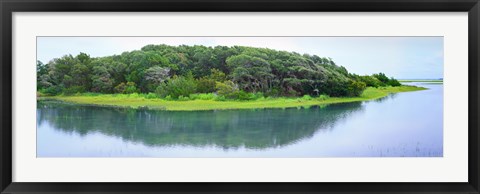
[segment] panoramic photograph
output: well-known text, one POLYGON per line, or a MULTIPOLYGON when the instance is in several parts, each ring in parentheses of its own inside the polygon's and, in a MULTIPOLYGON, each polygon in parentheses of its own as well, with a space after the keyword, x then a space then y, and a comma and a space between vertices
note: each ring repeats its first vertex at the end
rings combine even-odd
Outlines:
POLYGON ((443 94, 444 52, 443 37, 225 37, 37 37, 36 146, 37 157, 100 157, 189 158, 306 158, 351 157, 443 157, 443 94))

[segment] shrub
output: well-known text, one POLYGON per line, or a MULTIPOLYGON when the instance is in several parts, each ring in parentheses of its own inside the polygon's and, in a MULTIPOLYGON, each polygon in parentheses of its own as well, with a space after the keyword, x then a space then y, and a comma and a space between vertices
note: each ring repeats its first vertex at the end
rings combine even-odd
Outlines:
POLYGON ((362 76, 360 77, 360 81, 364 82, 365 83, 367 87, 378 87, 384 85, 382 82, 375 77, 374 76, 370 76, 366 75, 367 76, 362 76))
POLYGON ((51 86, 49 87, 48 87, 44 89, 41 90, 41 92, 47 95, 57 95, 61 93, 62 92, 62 88, 59 86, 51 86))
POLYGON ((123 83, 121 83, 114 87, 114 92, 117 93, 125 93, 126 86, 125 83, 121 82, 123 83))
POLYGON ((217 92, 219 95, 224 96, 228 98, 231 96, 238 95, 235 93, 239 91, 239 90, 237 86, 231 81, 227 81, 223 82, 216 82, 216 86, 217 92))
POLYGON ((128 94, 128 97, 133 98, 137 98, 141 96, 137 93, 130 93, 132 94, 128 94))
POLYGON ((213 99, 216 101, 225 101, 226 99, 226 97, 221 95, 217 96, 213 99))
POLYGON ((201 100, 211 100, 215 98, 216 97, 215 94, 211 93, 202 93, 200 94, 192 94, 188 97, 192 100, 200 99, 201 100))
POLYGON ((77 93, 81 93, 85 92, 85 87, 83 86, 72 86, 68 88, 64 88, 62 91, 64 94, 69 95, 77 93))
POLYGON ((189 97, 188 97, 181 95, 178 97, 179 102, 180 101, 186 101, 190 100, 189 97))
POLYGON ((172 97, 170 98, 178 99, 180 95, 181 96, 188 96, 191 94, 195 93, 196 89, 196 84, 194 78, 190 75, 186 77, 182 76, 174 76, 172 79, 168 80, 168 82, 160 84, 161 85, 157 87, 156 91, 157 95, 161 96, 162 97, 170 95, 172 97))
POLYGON ((366 84, 364 82, 356 81, 351 81, 348 86, 347 93, 348 96, 360 96, 365 89, 366 88, 366 84))
POLYGON ((319 96, 318 99, 321 100, 325 100, 329 98, 329 96, 325 94, 323 94, 319 96))
POLYGON ((138 92, 135 82, 127 82, 124 93, 125 93, 129 94, 138 92))
POLYGON ((301 98, 304 100, 312 100, 313 98, 309 95, 305 95, 301 98))
POLYGON ((248 93, 242 90, 234 92, 231 96, 228 96, 233 99, 244 100, 250 100, 255 97, 254 96, 252 93, 248 93))
POLYGON ((114 87, 114 92, 116 93, 125 94, 129 94, 139 92, 136 86, 135 82, 127 82, 126 84, 123 82, 114 87))
POLYGON ((255 93, 255 98, 253 99, 257 99, 264 98, 264 94, 262 92, 259 92, 255 93))
POLYGON ((394 87, 397 86, 401 86, 401 83, 397 80, 393 78, 389 78, 391 79, 387 82, 387 85, 394 86, 394 87))
POLYGON ((163 98, 167 96, 169 96, 168 89, 168 87, 166 83, 164 83, 160 84, 156 89, 155 92, 158 96, 163 98))
POLYGON ((281 92, 280 93, 281 89, 282 88, 273 88, 269 90, 265 93, 265 96, 271 96, 275 97, 280 96, 281 92))
POLYGON ((371 75, 376 78, 381 82, 384 84, 386 84, 389 80, 389 78, 383 73, 380 73, 376 74, 371 75))
POLYGON ((98 96, 102 94, 100 93, 86 92, 88 93, 84 93, 81 95, 86 96, 98 96))
POLYGON ((145 97, 145 98, 150 99, 158 98, 158 96, 154 93, 148 93, 145 97))
POLYGON ((197 86, 196 91, 199 93, 206 93, 215 92, 216 82, 214 79, 210 79, 206 77, 204 77, 197 80, 197 86))

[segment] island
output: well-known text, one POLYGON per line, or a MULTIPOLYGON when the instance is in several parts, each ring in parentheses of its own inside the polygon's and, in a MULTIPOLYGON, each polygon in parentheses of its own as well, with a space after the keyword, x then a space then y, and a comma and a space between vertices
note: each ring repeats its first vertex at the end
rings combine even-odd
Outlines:
POLYGON ((222 46, 208 47, 199 45, 191 46, 147 45, 139 50, 127 51, 119 55, 100 57, 91 57, 85 53, 81 53, 76 56, 68 55, 54 59, 46 63, 37 60, 37 100, 54 100, 64 102, 100 106, 109 106, 178 111, 244 109, 303 107, 370 100, 381 98, 393 93, 422 90, 426 88, 401 84, 399 81, 380 72, 372 75, 359 75, 348 72, 345 67, 337 65, 332 59, 313 55, 262 48, 239 46, 222 46))

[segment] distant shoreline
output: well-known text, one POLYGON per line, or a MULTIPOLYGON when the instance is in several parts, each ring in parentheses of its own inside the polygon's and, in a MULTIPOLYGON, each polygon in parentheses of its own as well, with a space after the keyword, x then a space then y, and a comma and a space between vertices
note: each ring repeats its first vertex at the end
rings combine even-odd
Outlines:
POLYGON ((230 100, 223 101, 209 100, 189 100, 185 101, 158 99, 160 98, 149 99, 136 95, 101 94, 94 96, 77 95, 73 96, 61 96, 39 97, 36 100, 57 100, 71 103, 87 105, 110 106, 120 107, 141 108, 172 111, 186 111, 209 110, 223 110, 246 109, 280 108, 299 107, 306 107, 320 105, 325 105, 339 103, 366 101, 381 98, 387 96, 392 93, 426 90, 427 88, 403 85, 396 87, 381 87, 377 88, 369 87, 358 97, 307 97, 287 98, 283 97, 277 98, 266 98, 255 100, 246 101, 230 100))
POLYGON ((428 83, 443 83, 443 80, 435 80, 421 79, 415 80, 417 79, 407 79, 403 80, 397 80, 400 82, 408 83, 413 82, 428 83))

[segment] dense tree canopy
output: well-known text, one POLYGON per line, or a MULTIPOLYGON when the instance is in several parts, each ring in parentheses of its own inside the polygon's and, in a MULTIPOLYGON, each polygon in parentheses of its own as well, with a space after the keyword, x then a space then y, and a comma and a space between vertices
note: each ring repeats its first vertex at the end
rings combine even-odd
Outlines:
POLYGON ((54 59, 45 64, 37 61, 37 88, 43 93, 52 95, 63 94, 71 94, 87 92, 106 93, 154 93, 161 97, 179 98, 195 93, 214 93, 230 98, 240 99, 251 94, 260 94, 270 96, 301 96, 306 95, 317 96, 322 94, 332 96, 359 96, 366 87, 395 86, 401 85, 398 81, 388 77, 383 73, 361 76, 349 73, 344 67, 336 65, 331 59, 312 55, 261 48, 238 46, 229 47, 223 46, 210 47, 202 46, 189 46, 147 45, 141 49, 112 56, 93 58, 83 52, 76 56, 68 55, 54 59))

